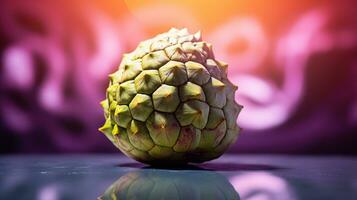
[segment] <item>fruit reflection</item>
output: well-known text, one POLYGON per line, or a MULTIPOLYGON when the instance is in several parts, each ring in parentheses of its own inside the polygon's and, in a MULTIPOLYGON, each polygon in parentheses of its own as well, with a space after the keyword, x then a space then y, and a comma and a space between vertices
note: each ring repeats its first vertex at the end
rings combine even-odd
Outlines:
POLYGON ((209 171, 191 170, 171 170, 149 169, 143 169, 138 171, 130 172, 121 177, 109 187, 99 199, 101 200, 118 199, 139 199, 158 200, 156 199, 185 200, 190 199, 194 200, 199 199, 209 200, 218 199, 222 200, 227 199, 231 200, 240 199, 238 194, 229 182, 224 176, 214 172, 209 171))

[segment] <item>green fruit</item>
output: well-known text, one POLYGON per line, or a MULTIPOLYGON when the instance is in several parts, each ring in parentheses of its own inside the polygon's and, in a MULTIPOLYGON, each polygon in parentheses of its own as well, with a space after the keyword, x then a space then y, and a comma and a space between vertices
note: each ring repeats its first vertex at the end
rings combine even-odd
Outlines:
POLYGON ((234 99, 234 94, 238 88, 227 79, 227 64, 214 58, 212 45, 201 40, 200 32, 193 35, 188 33, 186 29, 178 30, 173 28, 169 32, 161 34, 151 39, 140 43, 136 50, 124 55, 118 70, 109 76, 110 82, 105 100, 101 102, 105 114, 106 122, 99 130, 105 134, 110 140, 117 147, 127 156, 144 163, 165 165, 182 164, 193 162, 203 162, 217 158, 225 152, 229 146, 235 142, 240 130, 236 122, 238 115, 242 108, 234 99))
POLYGON ((239 195, 227 179, 222 175, 211 171, 195 170, 172 170, 150 169, 143 169, 139 171, 131 172, 124 175, 106 189, 106 191, 97 199, 102 200, 139 199, 155 200, 159 199, 182 200, 194 199, 195 200, 238 200, 240 199, 239 195))

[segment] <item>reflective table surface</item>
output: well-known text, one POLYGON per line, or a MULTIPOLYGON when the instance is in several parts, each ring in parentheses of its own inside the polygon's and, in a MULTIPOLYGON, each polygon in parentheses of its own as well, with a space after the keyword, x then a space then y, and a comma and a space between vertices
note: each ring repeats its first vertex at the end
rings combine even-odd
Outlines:
POLYGON ((78 200, 101 199, 182 199, 186 200, 193 199, 234 199, 267 200, 330 199, 357 200, 357 158, 351 157, 280 156, 274 155, 225 155, 217 160, 198 165, 168 169, 153 168, 139 163, 120 155, 62 155, 60 156, 0 156, 0 200, 7 200, 13 199, 20 200, 66 200, 74 199, 78 200))

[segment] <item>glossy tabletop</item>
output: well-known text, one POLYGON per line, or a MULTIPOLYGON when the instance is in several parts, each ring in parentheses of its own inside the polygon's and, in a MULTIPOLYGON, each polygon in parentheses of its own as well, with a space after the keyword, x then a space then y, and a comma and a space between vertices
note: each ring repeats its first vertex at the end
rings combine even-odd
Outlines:
POLYGON ((353 157, 336 157, 257 155, 225 155, 216 160, 202 164, 172 169, 159 169, 146 166, 120 155, 62 155, 60 156, 0 156, 0 199, 32 200, 60 200, 75 199, 79 200, 100 199, 219 199, 282 200, 315 199, 330 199, 357 200, 357 159, 353 157))

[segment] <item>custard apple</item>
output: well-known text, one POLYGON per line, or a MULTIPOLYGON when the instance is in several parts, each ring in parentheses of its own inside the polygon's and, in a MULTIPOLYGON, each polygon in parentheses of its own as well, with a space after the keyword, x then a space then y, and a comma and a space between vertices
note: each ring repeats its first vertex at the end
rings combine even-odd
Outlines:
POLYGON ((109 140, 126 155, 138 161, 149 164, 170 165, 175 164, 198 163, 218 158, 229 146, 235 142, 240 130, 236 122, 237 117, 243 106, 236 103, 234 98, 237 87, 230 82, 227 77, 227 64, 214 58, 212 44, 202 41, 200 32, 189 34, 186 28, 180 30, 173 28, 167 32, 160 34, 153 38, 142 42, 134 51, 123 56, 122 61, 117 71, 109 75, 110 82, 106 92, 106 99, 101 102, 106 120, 104 124, 99 130, 104 133, 109 140))

